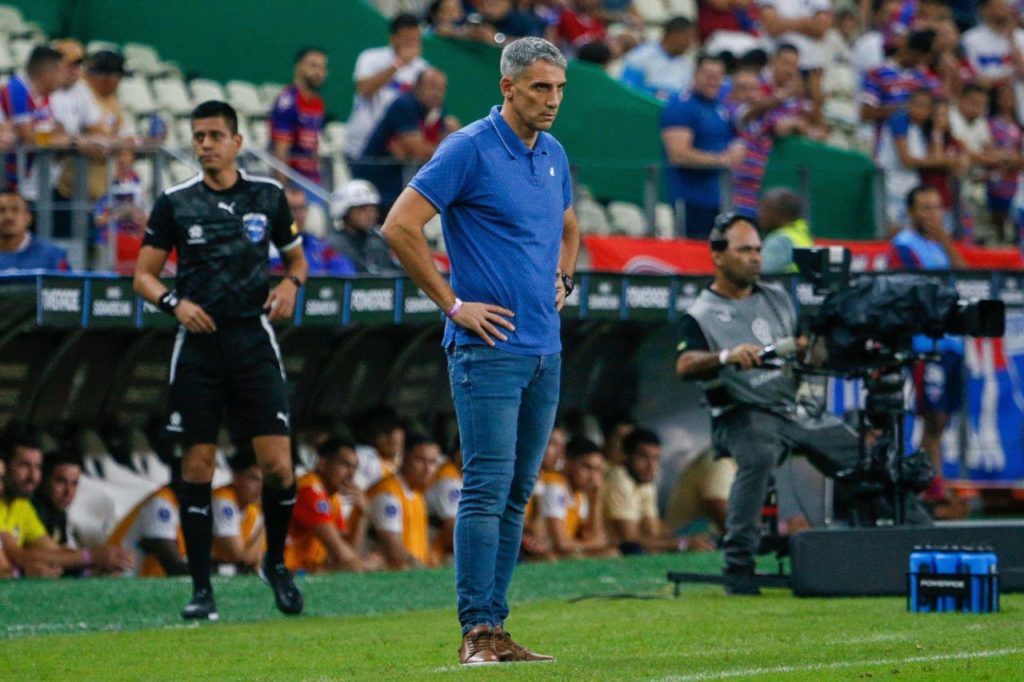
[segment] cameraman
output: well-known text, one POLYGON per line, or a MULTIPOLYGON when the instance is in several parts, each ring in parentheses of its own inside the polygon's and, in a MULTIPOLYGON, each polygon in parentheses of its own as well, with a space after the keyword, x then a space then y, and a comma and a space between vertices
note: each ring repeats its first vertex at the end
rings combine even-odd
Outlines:
POLYGON ((761 266, 761 242, 757 226, 750 219, 731 212, 717 217, 709 238, 715 271, 713 284, 703 290, 682 320, 676 372, 684 380, 701 381, 712 418, 712 443, 718 457, 731 456, 737 463, 737 473, 730 492, 723 545, 725 553, 725 588, 729 594, 760 594, 754 577, 754 553, 759 543, 759 516, 773 470, 787 451, 798 450, 827 476, 858 464, 859 442, 854 432, 831 414, 814 419, 798 414, 796 402, 797 380, 789 369, 764 367, 762 355, 769 345, 787 346, 793 351, 807 344, 804 339, 794 340, 795 312, 791 299, 780 286, 758 282, 761 266))

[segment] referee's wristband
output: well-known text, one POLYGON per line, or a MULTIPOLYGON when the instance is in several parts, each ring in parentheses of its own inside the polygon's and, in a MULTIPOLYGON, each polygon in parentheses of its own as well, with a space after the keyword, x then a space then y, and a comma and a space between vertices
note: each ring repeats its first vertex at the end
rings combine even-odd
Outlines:
POLYGON ((176 307, 180 304, 181 299, 175 290, 167 290, 160 298, 157 305, 162 311, 174 317, 176 307))

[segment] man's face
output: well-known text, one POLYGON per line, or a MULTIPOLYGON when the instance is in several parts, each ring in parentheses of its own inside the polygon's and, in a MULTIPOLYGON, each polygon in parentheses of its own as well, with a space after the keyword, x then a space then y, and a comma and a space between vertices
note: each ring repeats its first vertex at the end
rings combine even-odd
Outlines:
POLYGON ((556 471, 561 469, 565 461, 567 438, 565 430, 560 427, 555 427, 549 437, 542 463, 542 467, 547 470, 556 471))
POLYGON ((333 494, 344 488, 351 486, 358 466, 358 457, 354 449, 347 447, 342 447, 336 455, 328 458, 321 457, 318 461, 317 470, 328 493, 333 494))
POLYGON ((751 104, 760 99, 761 93, 761 89, 760 84, 756 75, 749 71, 740 71, 734 76, 731 96, 735 102, 742 104, 751 104))
POLYGON ((65 89, 69 88, 73 85, 81 78, 82 72, 82 56, 72 53, 67 55, 61 65, 61 88, 65 89))
POLYGON ((595 452, 568 461, 567 470, 573 489, 588 495, 599 490, 604 479, 605 469, 605 458, 600 452, 595 452))
POLYGON ((494 24, 506 17, 512 9, 512 4, 510 0, 482 0, 478 6, 480 13, 488 23, 494 24))
POLYGON ((242 139, 240 135, 231 132, 225 119, 219 115, 214 117, 195 119, 192 123, 192 142, 194 152, 204 171, 215 174, 232 167, 242 144, 242 139))
POLYGON ((987 107, 987 97, 983 92, 972 91, 962 96, 959 104, 960 112, 968 121, 972 121, 984 115, 987 107))
POLYGON ((933 102, 932 98, 929 94, 921 92, 913 94, 908 101, 907 108, 908 115, 912 122, 919 124, 926 122, 931 117, 933 102))
POLYGON ((761 241, 757 230, 748 221, 740 221, 732 226, 726 233, 728 245, 724 251, 712 251, 712 259, 716 268, 731 283, 736 287, 743 288, 753 285, 759 277, 761 264, 761 241))
POLYGON ((927 190, 916 195, 913 206, 909 208, 909 215, 913 226, 918 232, 925 233, 943 229, 943 206, 941 196, 937 190, 927 190))
POLYGON ((431 443, 422 443, 411 449, 403 458, 401 470, 406 483, 414 490, 422 491, 426 489, 432 480, 440 459, 440 449, 438 445, 431 443))
POLYGON ((23 199, 12 193, 0 194, 0 237, 13 240, 23 238, 26 233, 31 222, 31 216, 23 199))
POLYGON ((59 510, 66 511, 70 506, 76 496, 81 474, 81 468, 75 464, 60 464, 53 469, 45 485, 45 491, 51 501, 59 510))
POLYGON ((694 82, 693 89, 705 98, 711 100, 717 99, 722 87, 725 73, 724 66, 720 61, 712 60, 705 60, 697 69, 694 76, 694 82))
POLYGON ((263 477, 260 469, 256 464, 243 470, 234 472, 233 477, 233 486, 238 497, 239 507, 243 509, 250 504, 258 504, 261 500, 263 477))
POLYGON ((289 188, 285 190, 286 199, 294 221, 299 230, 303 230, 305 221, 308 213, 308 200, 305 193, 301 189, 289 188))
POLYGON ((63 65, 59 60, 45 64, 39 71, 33 80, 35 85, 42 95, 46 96, 52 93, 61 87, 64 73, 64 69, 63 65))
POLYGON ((661 453, 661 446, 650 444, 641 444, 633 454, 629 456, 628 460, 629 466, 635 479, 641 483, 645 483, 654 481, 658 473, 661 453))
POLYGON ((390 39, 392 46, 395 51, 400 53, 405 50, 420 52, 422 48, 422 36, 419 27, 406 27, 393 34, 390 39))
POLYGON ((694 32, 692 27, 685 29, 671 32, 665 35, 662 44, 663 49, 671 56, 677 56, 686 53, 690 48, 694 41, 694 32))
POLYGON ((949 5, 941 2, 919 2, 914 20, 913 27, 915 30, 922 29, 929 29, 936 30, 943 22, 952 19, 952 12, 949 5))
POLYGON ((771 63, 772 78, 773 84, 777 87, 785 87, 790 85, 795 79, 800 77, 799 64, 799 56, 791 50, 783 50, 776 54, 771 63))
POLYGON ((415 98, 428 110, 437 109, 443 105, 446 93, 446 89, 447 83, 446 78, 441 72, 434 69, 431 69, 423 74, 415 88, 415 98))
POLYGON ((95 73, 90 76, 90 83, 97 94, 101 97, 109 97, 115 94, 124 75, 117 73, 95 73))
POLYGON ((380 454, 386 459, 396 459, 404 449, 405 433, 404 428, 398 427, 388 431, 378 434, 374 439, 374 446, 380 454))
POLYGON ((7 485, 12 496, 29 497, 34 494, 41 481, 43 453, 37 448, 19 446, 15 449, 8 466, 7 485))
POLYGON ((981 13, 987 23, 997 26, 1004 26, 1013 20, 1013 9, 1007 0, 991 0, 981 9, 981 13))
POLYGON ((502 77, 500 84, 501 90, 506 102, 511 108, 516 118, 532 131, 546 131, 552 127, 563 99, 566 81, 565 70, 544 60, 537 60, 526 69, 520 77, 514 80, 508 77, 502 77))
POLYGON ((349 227, 360 230, 369 230, 374 227, 379 223, 379 207, 373 203, 367 205, 352 207, 348 212, 345 218, 345 222, 349 227))
POLYGON ((310 52, 303 57, 296 65, 296 74, 299 80, 304 84, 306 88, 315 92, 319 91, 322 87, 326 79, 328 72, 326 55, 318 52, 310 52))

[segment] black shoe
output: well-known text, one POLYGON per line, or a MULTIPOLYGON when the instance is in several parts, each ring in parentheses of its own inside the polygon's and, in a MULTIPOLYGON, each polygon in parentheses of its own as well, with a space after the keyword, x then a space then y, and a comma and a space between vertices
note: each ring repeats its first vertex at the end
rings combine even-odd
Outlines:
POLYGON ((194 591, 191 601, 184 608, 181 613, 182 618, 188 620, 200 620, 217 621, 219 618, 212 590, 204 588, 194 591))
POLYGON ((295 615, 302 612, 304 604, 302 595, 294 583, 291 573, 282 562, 269 567, 265 557, 260 565, 259 574, 261 579, 273 589, 276 607, 285 615, 295 615))
POLYGON ((756 579, 756 574, 753 566, 745 567, 728 567, 722 570, 725 591, 728 595, 761 596, 761 591, 756 579))

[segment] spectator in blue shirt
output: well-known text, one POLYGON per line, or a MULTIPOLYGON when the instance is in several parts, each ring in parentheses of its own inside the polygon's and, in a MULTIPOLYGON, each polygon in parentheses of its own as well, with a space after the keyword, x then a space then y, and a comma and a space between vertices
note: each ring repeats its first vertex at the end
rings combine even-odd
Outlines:
POLYGON ((732 144, 736 134, 729 116, 719 97, 725 73, 724 63, 719 57, 703 55, 698 58, 692 91, 672 99, 662 112, 660 124, 662 139, 668 164, 665 171, 669 197, 676 210, 677 235, 704 240, 710 232, 720 208, 720 177, 722 169, 732 169, 742 161, 744 153, 742 144, 732 144), (685 228, 679 230, 679 215, 685 214, 685 228))
MULTIPOLYGON (((913 371, 918 411, 924 424, 920 447, 930 454, 937 476, 924 498, 935 505, 935 516, 949 518, 963 515, 958 505, 947 497, 941 478, 942 467, 941 440, 950 416, 961 408, 963 368, 963 338, 946 336, 938 342, 937 349, 930 337, 916 336, 912 345, 915 352, 928 353, 935 349, 940 355, 940 359, 917 363, 913 371)), ((942 197, 938 189, 919 185, 907 194, 906 203, 910 224, 892 239, 889 254, 889 267, 906 270, 942 270, 967 268, 966 264, 944 227, 944 210, 942 197)))
POLYGON ((463 638, 459 662, 472 665, 514 661, 552 660, 513 643, 503 625, 509 613, 507 593, 521 546, 524 513, 554 424, 560 389, 561 348, 559 312, 573 284, 580 234, 573 209, 570 170, 564 148, 548 133, 560 108, 566 81, 566 60, 556 47, 541 38, 524 37, 505 46, 500 60, 502 105, 448 138, 404 190, 385 222, 383 233, 413 280, 448 316, 444 339, 463 452, 464 485, 455 528, 455 565, 458 612, 463 638), (436 271, 422 228, 439 212, 451 266, 450 283, 436 271))
MULTIPOLYGON (((309 276, 321 276, 328 275, 339 276, 352 275, 356 273, 355 265, 344 255, 337 252, 314 235, 304 230, 304 225, 309 209, 309 201, 305 191, 297 187, 287 187, 284 192, 294 220, 294 227, 302 237, 302 246, 309 269, 309 276)), ((285 268, 278 250, 272 244, 270 256, 270 270, 276 274, 284 273, 285 268)))
POLYGON ((620 78, 624 83, 666 102, 691 86, 695 63, 693 48, 696 43, 696 35, 692 21, 684 17, 674 17, 664 24, 662 41, 651 41, 638 46, 626 54, 623 60, 624 68, 620 78))
POLYGON ((360 162, 350 165, 354 177, 370 181, 380 193, 383 211, 390 208, 406 183, 405 164, 422 164, 429 160, 444 137, 458 128, 459 124, 455 118, 447 115, 443 108, 447 84, 446 76, 436 68, 426 68, 419 75, 412 91, 398 97, 389 107, 367 142, 360 162))
POLYGON ((65 251, 57 246, 34 237, 29 230, 31 218, 27 203, 19 194, 11 190, 0 191, 0 272, 5 272, 40 269, 67 271, 69 267, 65 251))

